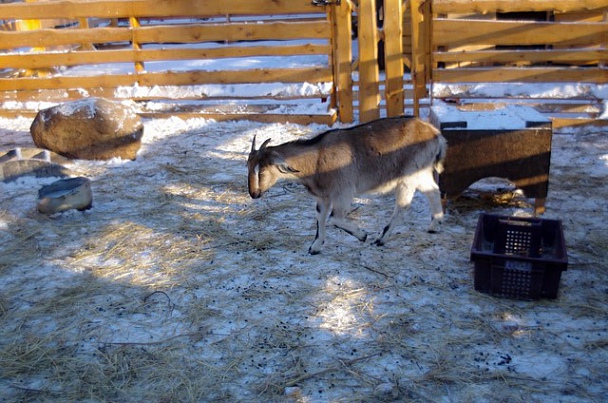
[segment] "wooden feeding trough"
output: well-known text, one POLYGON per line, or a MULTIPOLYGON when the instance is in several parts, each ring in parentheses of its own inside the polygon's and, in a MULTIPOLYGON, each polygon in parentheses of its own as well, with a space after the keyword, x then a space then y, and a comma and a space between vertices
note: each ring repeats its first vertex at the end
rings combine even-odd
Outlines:
POLYGON ((524 192, 527 197, 535 199, 535 214, 542 214, 545 210, 545 202, 548 191, 552 134, 552 126, 551 121, 531 107, 519 105, 489 104, 477 105, 473 104, 463 105, 441 103, 431 108, 431 121, 442 133, 448 142, 448 150, 445 162, 445 170, 440 176, 440 188, 445 200, 455 198, 471 185, 480 179, 494 177, 507 179, 524 192))

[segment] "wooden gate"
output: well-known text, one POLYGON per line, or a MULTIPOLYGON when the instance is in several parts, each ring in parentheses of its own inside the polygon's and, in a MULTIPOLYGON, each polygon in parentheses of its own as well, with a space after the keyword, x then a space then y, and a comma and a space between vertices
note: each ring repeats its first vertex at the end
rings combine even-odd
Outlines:
POLYGON ((606 125, 606 121, 595 120, 602 111, 603 86, 608 83, 608 2, 604 0, 513 1, 509 0, 436 0, 423 2, 412 0, 412 26, 417 26, 422 34, 414 41, 413 60, 417 62, 413 76, 416 101, 425 98, 447 98, 450 102, 472 103, 481 98, 485 102, 515 102, 527 104, 548 115, 553 120, 553 127, 592 124, 606 125), (491 88, 480 96, 474 89, 479 87, 491 88), (555 91, 559 86, 573 89, 572 93, 555 91), (542 84, 546 90, 531 94, 530 89, 539 89, 542 84))

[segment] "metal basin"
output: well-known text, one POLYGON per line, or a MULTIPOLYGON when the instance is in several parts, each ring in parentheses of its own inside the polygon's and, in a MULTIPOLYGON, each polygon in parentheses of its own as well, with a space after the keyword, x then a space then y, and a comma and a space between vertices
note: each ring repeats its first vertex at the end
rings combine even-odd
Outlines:
POLYGON ((45 214, 52 214, 73 209, 83 211, 92 207, 92 199, 91 182, 88 178, 82 177, 76 177, 74 178, 62 179, 42 187, 38 193, 39 199, 37 207, 39 212, 45 214))

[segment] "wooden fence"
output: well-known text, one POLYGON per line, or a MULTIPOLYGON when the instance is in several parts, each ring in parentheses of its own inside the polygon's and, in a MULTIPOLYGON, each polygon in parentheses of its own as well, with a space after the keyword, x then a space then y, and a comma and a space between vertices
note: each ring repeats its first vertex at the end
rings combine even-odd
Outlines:
MULTIPOLYGON (((44 21, 57 20, 73 22, 59 27, 35 24, 31 30, 0 31, 0 64, 5 70, 5 76, 0 79, 1 100, 20 102, 33 100, 62 101, 88 96, 115 98, 127 97, 139 101, 148 101, 170 96, 172 100, 209 100, 214 99, 197 85, 239 85, 253 83, 290 83, 331 84, 329 91, 294 96, 313 97, 319 102, 329 99, 325 121, 330 124, 336 119, 338 102, 340 113, 347 120, 352 120, 352 102, 344 101, 336 91, 338 87, 350 88, 351 48, 350 17, 337 14, 330 19, 328 9, 336 7, 317 7, 308 0, 238 0, 228 1, 206 0, 142 0, 136 1, 94 0, 90 1, 56 1, 0 4, 0 20, 44 21), (241 67, 232 70, 206 69, 195 66, 202 61, 259 56, 266 57, 289 57, 302 55, 320 57, 318 65, 287 68, 279 64, 274 68, 241 67), (186 71, 177 67, 187 61, 194 62, 186 71)), ((272 114, 262 105, 252 110, 259 119, 272 119, 272 114)), ((229 119, 236 115, 227 109, 216 113, 210 111, 206 116, 229 119)), ((225 101, 226 94, 214 98, 225 101)), ((231 98, 240 99, 238 91, 231 98)), ((179 113, 164 109, 164 113, 179 113)), ((198 112, 206 107, 196 106, 198 112)), ((295 97, 289 93, 285 98, 295 97)))
MULTIPOLYGON (((406 108, 416 114, 433 101, 433 87, 440 84, 511 83, 608 83, 607 59, 608 3, 604 0, 474 0, 383 0, 381 16, 377 14, 376 0, 133 0, 52 1, 0 4, 0 20, 5 28, 0 30, 0 100, 4 106, 0 112, 26 114, 35 112, 20 107, 30 101, 60 102, 90 96, 138 100, 143 115, 205 116, 220 119, 288 120, 296 122, 368 121, 377 117, 401 115, 406 108), (232 58, 265 57, 291 58, 311 55, 318 63, 295 66, 279 64, 272 68, 240 67, 226 70, 202 66, 207 62, 232 58), (259 83, 309 84, 318 90, 300 94, 288 93, 247 95, 238 91, 238 86, 259 83), (286 105, 294 98, 322 105, 321 113, 311 116, 288 111, 273 112, 282 102, 286 105), (545 13, 544 21, 509 19, 510 13, 545 13), (206 86, 235 85, 235 93, 216 95, 206 86), (244 113, 225 105, 234 101, 247 101, 244 113), (381 40, 384 52, 379 55, 378 44, 381 40), (354 25, 357 40, 351 40, 354 25), (380 56, 384 70, 378 68, 380 56)), ((449 93, 460 101, 474 95, 449 93)))

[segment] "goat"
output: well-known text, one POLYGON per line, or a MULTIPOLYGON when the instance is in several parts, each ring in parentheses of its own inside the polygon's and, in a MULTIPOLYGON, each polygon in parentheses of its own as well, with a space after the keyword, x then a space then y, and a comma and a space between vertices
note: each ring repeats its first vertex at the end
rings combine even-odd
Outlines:
POLYGON ((396 195, 396 204, 390 220, 375 243, 380 246, 385 244, 390 237, 400 216, 401 211, 409 206, 416 190, 422 192, 429 201, 432 217, 428 232, 438 232, 443 219, 443 210, 440 193, 434 173, 442 172, 442 164, 447 148, 446 140, 435 127, 417 118, 405 117, 385 118, 343 129, 335 129, 324 132, 311 139, 301 139, 269 147, 269 138, 257 149, 254 135, 248 160, 248 190, 251 198, 258 199, 280 179, 298 180, 317 200, 317 229, 315 238, 309 249, 310 255, 319 253, 325 239, 325 226, 331 215, 333 225, 363 241, 367 240, 367 234, 345 220, 354 196, 365 193, 385 193, 394 191, 396 195))

